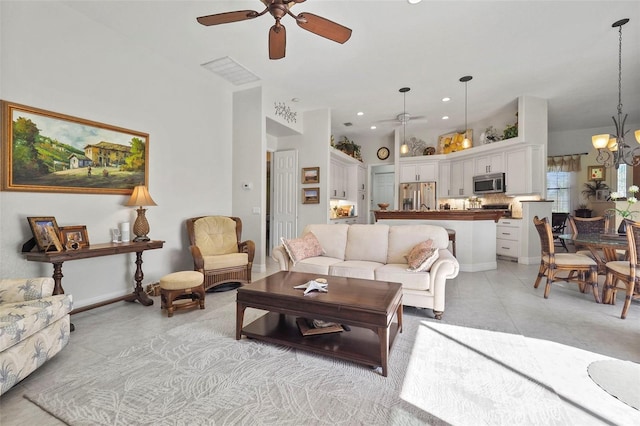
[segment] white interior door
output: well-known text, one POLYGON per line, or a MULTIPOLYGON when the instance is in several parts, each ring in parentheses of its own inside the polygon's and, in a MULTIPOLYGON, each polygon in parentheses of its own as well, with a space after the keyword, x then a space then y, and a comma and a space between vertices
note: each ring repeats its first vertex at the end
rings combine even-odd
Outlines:
POLYGON ((271 196, 272 204, 271 212, 270 249, 270 254, 272 248, 280 244, 282 238, 289 239, 297 237, 297 172, 298 168, 297 163, 297 151, 293 150, 286 151, 277 151, 273 153, 272 186, 271 196))
POLYGON ((389 203, 391 209, 393 208, 395 196, 395 185, 394 187, 395 176, 394 172, 373 170, 372 175, 372 188, 371 211, 379 209, 377 205, 380 203, 389 203))

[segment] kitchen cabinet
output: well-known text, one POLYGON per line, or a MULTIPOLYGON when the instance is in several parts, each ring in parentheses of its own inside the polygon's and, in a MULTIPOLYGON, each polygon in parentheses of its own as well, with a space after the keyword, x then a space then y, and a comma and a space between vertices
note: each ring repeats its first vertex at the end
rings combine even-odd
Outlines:
POLYGON ((367 214, 366 210, 367 204, 367 197, 366 184, 367 170, 366 166, 362 165, 358 165, 357 170, 357 201, 356 199, 357 207, 356 205, 358 218, 357 219, 357 223, 363 224, 367 224, 367 214))
POLYGON ((450 185, 449 196, 454 198, 457 197, 468 197, 473 195, 472 178, 474 174, 474 158, 466 158, 461 160, 452 161, 450 167, 450 185))
POLYGON ((542 193, 544 179, 543 174, 544 167, 541 148, 537 145, 529 145, 505 152, 505 160, 506 166, 505 175, 506 195, 517 195, 542 193))
POLYGON ((475 175, 481 175, 485 174, 494 173, 504 172, 504 152, 499 152, 497 153, 492 153, 485 155, 479 156, 475 158, 475 175))
POLYGON ((522 221, 521 219, 506 219, 502 218, 498 222, 496 229, 497 233, 496 238, 496 254, 513 258, 518 258, 520 254, 521 231, 522 221))
POLYGON ((441 161, 439 164, 439 174, 437 182, 437 196, 440 198, 448 198, 450 195, 450 187, 451 169, 451 165, 449 161, 441 161))
POLYGON ((337 161, 332 159, 330 163, 330 197, 337 199, 347 199, 346 180, 347 175, 346 172, 346 167, 341 163, 337 161))
POLYGON ((427 161, 421 160, 423 161, 409 162, 401 162, 399 174, 400 178, 400 183, 425 182, 436 181, 438 177, 438 162, 431 160, 427 161))

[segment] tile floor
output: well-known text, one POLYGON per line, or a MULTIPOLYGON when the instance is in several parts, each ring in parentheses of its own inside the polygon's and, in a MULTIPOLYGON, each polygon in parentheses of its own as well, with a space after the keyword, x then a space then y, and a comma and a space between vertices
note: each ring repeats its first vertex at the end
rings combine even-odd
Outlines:
MULTIPOLYGON (((616 306, 595 304, 591 293, 580 293, 575 284, 559 283, 552 288, 549 299, 542 298, 544 283, 537 290, 532 287, 539 265, 526 265, 500 260, 497 270, 473 273, 461 273, 447 284, 447 299, 444 323, 518 334, 534 338, 543 339, 621 359, 640 362, 640 302, 633 302, 626 320, 621 320, 622 299, 619 293, 616 306)), ((63 424, 22 397, 26 391, 46 388, 52 374, 58 374, 111 357, 142 340, 182 324, 207 318, 208 310, 179 311, 170 319, 159 308, 159 298, 155 298, 155 305, 146 308, 136 304, 121 302, 71 316, 76 327, 69 344, 63 351, 0 398, 0 426, 34 425, 45 426, 63 424)), ((234 300, 231 293, 209 293, 206 302, 208 307, 213 307, 218 302, 234 300)), ((407 307, 406 314, 423 316, 433 321, 431 311, 407 307)), ((276 271, 276 263, 270 263, 266 273, 254 275, 254 280, 276 271)))

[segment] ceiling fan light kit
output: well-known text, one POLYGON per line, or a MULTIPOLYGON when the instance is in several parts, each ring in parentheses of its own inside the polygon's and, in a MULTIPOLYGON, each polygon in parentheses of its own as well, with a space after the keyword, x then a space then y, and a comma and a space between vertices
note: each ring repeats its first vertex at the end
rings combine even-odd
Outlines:
POLYGON ((293 5, 304 2, 306 0, 261 0, 267 7, 261 12, 250 10, 245 10, 221 13, 198 17, 196 21, 205 26, 224 24, 256 18, 269 12, 274 18, 276 22, 270 29, 268 38, 269 48, 269 58, 275 60, 284 58, 286 51, 286 28, 280 21, 284 16, 288 15, 295 19, 298 26, 308 31, 338 43, 343 44, 350 38, 352 30, 328 19, 306 12, 295 15, 289 10, 293 5))

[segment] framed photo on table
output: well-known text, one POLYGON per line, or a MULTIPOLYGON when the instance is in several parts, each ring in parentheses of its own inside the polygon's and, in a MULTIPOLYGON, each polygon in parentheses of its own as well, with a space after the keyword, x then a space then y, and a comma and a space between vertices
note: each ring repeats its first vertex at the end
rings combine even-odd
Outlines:
POLYGON ((27 219, 33 234, 34 238, 39 250, 44 252, 51 251, 62 251, 63 247, 59 238, 59 229, 55 217, 28 217, 27 219))
POLYGON ((599 181, 606 180, 606 168, 603 166, 589 166, 588 169, 588 179, 594 181, 599 181))
POLYGON ((62 243, 67 250, 75 250, 83 248, 89 247, 89 240, 87 230, 85 225, 80 225, 76 226, 72 226, 60 227, 60 239, 62 243))

